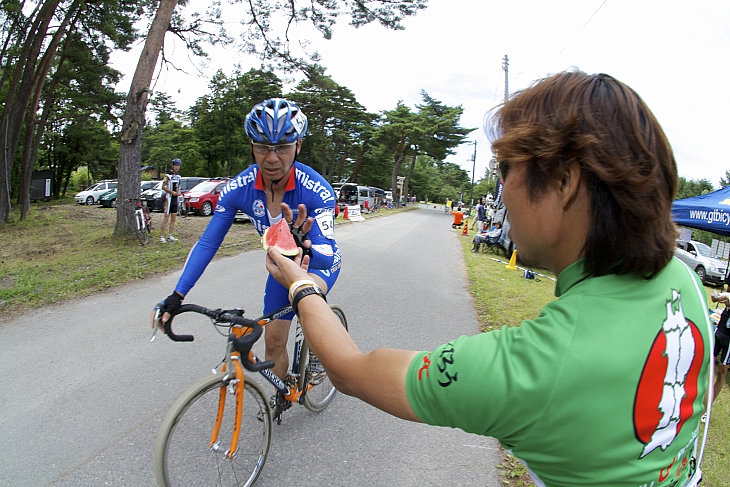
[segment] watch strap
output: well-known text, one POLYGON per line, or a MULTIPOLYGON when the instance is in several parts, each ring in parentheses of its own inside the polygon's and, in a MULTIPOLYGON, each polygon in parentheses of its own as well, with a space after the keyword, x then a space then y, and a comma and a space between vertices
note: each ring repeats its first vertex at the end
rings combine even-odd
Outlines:
POLYGON ((327 300, 325 294, 318 286, 315 285, 311 286, 303 287, 296 292, 291 303, 293 310, 298 317, 299 314, 298 309, 298 305, 301 300, 305 297, 311 295, 316 294, 322 297, 326 302, 327 300))

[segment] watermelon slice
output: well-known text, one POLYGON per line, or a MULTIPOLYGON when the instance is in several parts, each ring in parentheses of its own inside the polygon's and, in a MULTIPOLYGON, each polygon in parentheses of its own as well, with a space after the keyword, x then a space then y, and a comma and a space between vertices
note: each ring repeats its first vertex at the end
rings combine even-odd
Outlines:
POLYGON ((290 231, 288 222, 283 217, 279 222, 266 229, 263 234, 262 239, 263 248, 267 250, 272 247, 277 249, 282 255, 291 256, 296 256, 298 253, 298 248, 294 238, 290 231))

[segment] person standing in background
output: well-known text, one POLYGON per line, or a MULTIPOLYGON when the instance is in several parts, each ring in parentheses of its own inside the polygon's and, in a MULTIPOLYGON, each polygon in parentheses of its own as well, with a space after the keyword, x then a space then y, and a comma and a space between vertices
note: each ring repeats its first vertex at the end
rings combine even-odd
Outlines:
POLYGON ((173 236, 178 208, 179 200, 182 196, 180 189, 180 176, 179 172, 181 164, 181 160, 177 158, 172 160, 172 170, 164 176, 162 187, 163 191, 167 193, 167 197, 163 206, 164 215, 161 227, 161 233, 160 242, 164 243, 167 241, 174 242, 179 240, 173 236), (166 241, 165 234, 165 230, 169 222, 169 231, 166 241))

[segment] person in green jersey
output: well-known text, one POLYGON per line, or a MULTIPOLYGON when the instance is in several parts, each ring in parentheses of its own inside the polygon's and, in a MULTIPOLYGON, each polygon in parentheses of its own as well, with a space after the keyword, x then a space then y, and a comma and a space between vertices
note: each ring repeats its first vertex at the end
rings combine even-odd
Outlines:
MULTIPOLYGON (((401 418, 494 437, 526 464, 537 485, 658 487, 696 484, 701 474, 700 421, 706 396, 711 393, 712 361, 711 330, 703 288, 696 275, 672 255, 677 234, 670 211, 677 188, 677 169, 672 149, 660 125, 637 93, 611 76, 573 71, 552 75, 515 94, 487 116, 485 126, 504 181, 503 198, 511 224, 510 235, 524 264, 544 267, 556 274, 555 299, 544 307, 538 317, 488 333, 459 337, 430 351, 379 349, 362 354, 321 297, 297 283, 292 298, 308 343, 321 360, 338 389, 401 418)), ((271 249, 266 264, 270 273, 286 287, 306 278, 306 256, 300 266, 271 249)))

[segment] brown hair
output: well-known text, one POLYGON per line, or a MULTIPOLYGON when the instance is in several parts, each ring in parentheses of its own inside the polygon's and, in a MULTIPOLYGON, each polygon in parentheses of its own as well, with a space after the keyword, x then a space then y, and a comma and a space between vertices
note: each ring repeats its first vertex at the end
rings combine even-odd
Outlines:
POLYGON ((509 164, 529 164, 525 179, 530 198, 536 200, 545 192, 550 182, 559 179, 565 170, 573 164, 580 165, 582 184, 586 185, 591 198, 592 222, 584 247, 585 269, 593 275, 637 273, 646 277, 652 277, 667 264, 673 255, 676 232, 671 216, 671 206, 677 190, 677 169, 671 147, 660 125, 639 95, 626 85, 606 74, 589 75, 577 71, 560 73, 544 79, 519 92, 488 116, 485 128, 498 159, 509 164))

